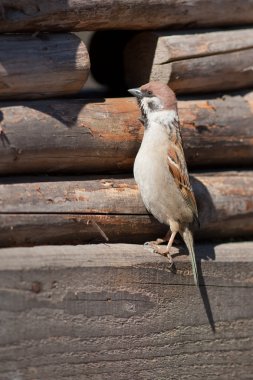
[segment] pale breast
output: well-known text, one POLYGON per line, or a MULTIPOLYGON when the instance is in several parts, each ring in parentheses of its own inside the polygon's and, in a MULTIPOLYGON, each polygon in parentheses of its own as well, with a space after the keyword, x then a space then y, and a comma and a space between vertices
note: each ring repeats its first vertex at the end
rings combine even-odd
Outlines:
POLYGON ((140 149, 136 157, 134 165, 134 176, 137 183, 144 203, 148 211, 152 213, 160 222, 169 225, 169 220, 173 220, 177 221, 190 223, 192 221, 193 217, 191 210, 186 206, 185 202, 176 185, 168 167, 167 154, 169 142, 164 135, 153 137, 147 134, 144 138, 140 149))

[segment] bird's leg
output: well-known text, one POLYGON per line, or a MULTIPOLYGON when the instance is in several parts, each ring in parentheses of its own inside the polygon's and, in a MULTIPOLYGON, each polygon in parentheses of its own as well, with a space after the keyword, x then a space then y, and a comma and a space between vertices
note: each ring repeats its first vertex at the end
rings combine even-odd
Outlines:
POLYGON ((174 239, 177 233, 178 232, 173 231, 171 235, 169 241, 167 245, 167 257, 169 258, 171 265, 173 264, 173 260, 170 252, 174 239))
POLYGON ((175 237, 177 233, 178 232, 173 231, 175 232, 172 232, 168 242, 167 247, 168 252, 169 252, 171 248, 175 237))

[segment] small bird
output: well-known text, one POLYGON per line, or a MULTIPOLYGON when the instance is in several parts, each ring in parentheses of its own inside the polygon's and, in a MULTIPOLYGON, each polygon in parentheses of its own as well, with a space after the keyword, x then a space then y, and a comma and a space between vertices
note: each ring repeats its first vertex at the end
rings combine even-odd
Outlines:
POLYGON ((172 263, 170 254, 171 248, 175 237, 178 232, 182 237, 188 249, 191 259, 194 281, 196 285, 199 285, 198 275, 193 242, 192 228, 195 222, 199 225, 197 206, 193 191, 189 179, 182 143, 176 97, 173 91, 165 84, 154 81, 137 88, 127 90, 137 98, 138 104, 141 110, 144 127, 144 134, 142 142, 134 163, 134 177, 137 183, 144 203, 148 211, 157 219, 162 223, 170 226, 171 234, 166 249, 157 245, 164 241, 158 238, 156 242, 149 243, 154 251, 169 257, 172 263))

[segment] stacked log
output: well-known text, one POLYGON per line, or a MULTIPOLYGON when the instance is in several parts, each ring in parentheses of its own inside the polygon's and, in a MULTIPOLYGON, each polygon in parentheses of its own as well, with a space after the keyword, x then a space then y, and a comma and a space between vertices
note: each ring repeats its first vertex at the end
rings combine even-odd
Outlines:
POLYGON ((161 1, 145 0, 134 0, 130 2, 123 0, 106 0, 102 2, 98 0, 55 0, 53 3, 49 0, 0 0, 0 6, 1 12, 0 33, 12 32, 59 31, 101 30, 110 29, 137 30, 187 27, 185 28, 198 27, 252 24, 253 20, 252 0, 246 0, 242 1, 238 0, 231 1, 225 0, 222 3, 222 10, 218 1, 214 0, 208 1, 208 3, 201 0, 195 0, 188 2, 180 0, 165 0, 161 1))
POLYGON ((44 98, 74 94, 81 90, 88 77, 90 64, 87 50, 84 44, 79 38, 72 34, 68 33, 60 34, 40 34, 32 36, 28 35, 4 35, 0 36, 0 55, 1 59, 0 82, 0 99, 19 99, 44 98))
MULTIPOLYGON (((144 128, 139 120, 139 110, 134 99, 122 98, 92 100, 86 99, 67 99, 0 103, 0 112, 4 133, 0 147, 0 174, 5 175, 9 174, 70 173, 104 173, 131 172, 135 156, 139 148, 144 128)), ((253 129, 251 128, 253 116, 253 93, 248 93, 243 95, 227 96, 213 99, 180 101, 178 105, 187 162, 190 168, 212 168, 222 166, 238 166, 251 167, 253 160, 253 129)))
MULTIPOLYGON (((1 207, 0 220, 0 245, 5 246, 46 244, 61 244, 101 242, 141 242, 158 237, 163 237, 167 231, 169 227, 163 226, 147 213, 142 201, 136 185, 133 179, 97 178, 59 178, 43 179, 38 180, 29 178, 3 179, 0 188, 0 203, 1 207)), ((196 239, 207 238, 217 240, 217 238, 242 237, 252 235, 253 231, 253 178, 250 172, 220 172, 218 173, 196 174, 191 179, 197 202, 201 227, 196 233, 196 239)))
POLYGON ((253 28, 225 31, 205 32, 193 31, 189 33, 166 33, 146 32, 138 34, 130 40, 125 50, 125 72, 127 85, 131 87, 145 83, 154 80, 159 80, 170 85, 170 86, 177 94, 182 93, 196 93, 216 91, 232 90, 252 87, 253 83, 253 72, 252 68, 253 54, 253 28))

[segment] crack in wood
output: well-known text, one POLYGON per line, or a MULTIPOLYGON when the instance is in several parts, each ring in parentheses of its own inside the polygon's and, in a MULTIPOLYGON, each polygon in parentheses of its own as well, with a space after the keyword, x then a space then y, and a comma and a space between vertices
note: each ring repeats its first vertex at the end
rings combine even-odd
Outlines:
POLYGON ((180 57, 175 58, 171 58, 163 62, 155 63, 156 66, 163 65, 179 61, 190 60, 190 59, 201 58, 209 57, 213 56, 224 55, 237 52, 241 52, 253 49, 253 45, 251 46, 242 48, 234 49, 218 52, 213 52, 207 53, 209 52, 204 53, 196 54, 191 55, 180 58, 180 57))

